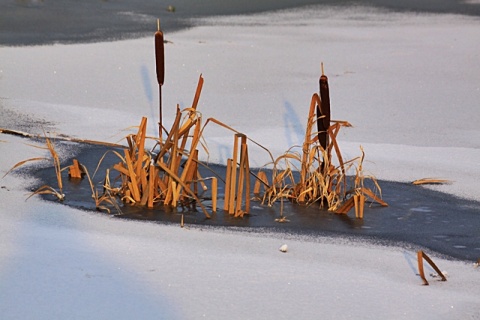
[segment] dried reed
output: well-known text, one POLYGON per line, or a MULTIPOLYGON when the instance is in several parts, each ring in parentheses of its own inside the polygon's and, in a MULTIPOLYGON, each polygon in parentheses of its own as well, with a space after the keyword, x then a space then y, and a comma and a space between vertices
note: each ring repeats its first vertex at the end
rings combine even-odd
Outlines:
POLYGON ((77 159, 73 159, 73 163, 72 165, 68 167, 69 171, 69 177, 72 179, 81 179, 85 173, 85 172, 82 165, 79 163, 77 159))
POLYGON ((63 184, 61 174, 63 170, 60 165, 60 160, 54 146, 54 143, 44 134, 46 143, 46 147, 42 147, 34 146, 32 147, 38 148, 49 151, 51 158, 42 157, 32 158, 18 162, 3 176, 5 176, 15 169, 29 162, 43 160, 49 160, 53 161, 53 167, 54 167, 57 180, 57 184, 58 190, 48 185, 44 185, 40 187, 30 195, 27 199, 37 194, 50 194, 55 196, 58 200, 63 201, 65 197, 63 193, 63 184))
POLYGON ((248 214, 250 207, 250 172, 248 156, 247 139, 246 135, 237 133, 234 137, 234 142, 233 157, 227 160, 226 189, 225 193, 224 210, 230 214, 234 214, 237 217, 243 217, 244 214, 248 214), (242 207, 244 193, 245 191, 245 206, 243 210, 242 207), (240 155, 238 151, 239 145, 240 141, 240 155))
POLYGON ((420 249, 417 253, 417 259, 418 265, 419 275, 423 281, 424 286, 425 285, 429 285, 428 281, 427 281, 424 273, 423 262, 424 259, 428 262, 433 269, 437 272, 441 279, 441 281, 447 281, 446 277, 445 276, 436 265, 431 258, 427 255, 421 250, 420 249))
POLYGON ((101 195, 95 187, 91 177, 90 176, 86 167, 82 165, 82 170, 87 177, 92 193, 92 197, 95 202, 95 206, 98 211, 106 211, 107 213, 111 213, 110 207, 114 207, 118 213, 122 212, 120 207, 117 202, 115 197, 116 191, 112 192, 113 190, 110 186, 109 169, 107 169, 106 175, 103 187, 103 191, 101 195), (105 203, 107 205, 102 205, 105 203))
POLYGON ((433 178, 421 178, 423 179, 419 179, 412 182, 412 184, 416 185, 435 184, 448 184, 452 182, 450 180, 433 178))

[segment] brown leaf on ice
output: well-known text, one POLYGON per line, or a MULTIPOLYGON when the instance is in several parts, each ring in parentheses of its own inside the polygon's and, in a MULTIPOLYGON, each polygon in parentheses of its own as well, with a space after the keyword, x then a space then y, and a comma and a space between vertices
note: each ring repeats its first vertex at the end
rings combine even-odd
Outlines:
POLYGON ((448 184, 453 183, 449 180, 444 179, 428 178, 422 178, 424 179, 419 179, 412 182, 412 184, 416 185, 433 184, 448 184))

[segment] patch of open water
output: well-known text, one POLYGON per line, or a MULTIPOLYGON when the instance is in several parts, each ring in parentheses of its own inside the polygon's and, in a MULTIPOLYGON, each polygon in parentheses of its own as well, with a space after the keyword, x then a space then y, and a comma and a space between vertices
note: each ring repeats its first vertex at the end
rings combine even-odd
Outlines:
MULTIPOLYGON (((270 207, 253 200, 249 215, 240 218, 236 218, 223 211, 223 183, 218 182, 218 210, 208 220, 199 208, 172 208, 159 207, 152 209, 129 205, 121 205, 121 213, 115 214, 118 218, 153 221, 179 224, 182 214, 186 225, 200 225, 257 229, 261 232, 267 230, 274 232, 283 232, 313 236, 344 236, 383 242, 406 243, 429 249, 453 258, 469 261, 476 261, 480 256, 480 203, 459 198, 412 184, 387 181, 378 181, 382 189, 383 200, 388 203, 389 207, 382 207, 376 204, 367 204, 364 213, 364 219, 356 219, 352 209, 348 215, 339 215, 321 209, 315 205, 307 207, 284 201, 283 214, 290 221, 284 224, 274 221, 282 215, 281 205, 279 201, 270 207)), ((88 180, 68 180, 68 174, 65 170, 63 175, 65 199, 62 204, 86 210, 96 210, 88 180)), ((75 156, 92 174, 101 158, 109 148, 102 146, 75 144, 75 156)), ((34 175, 41 180, 41 184, 56 186, 56 179, 53 167, 34 169, 34 175)), ((105 158, 94 180, 99 187, 104 179, 105 169, 119 162, 119 158, 110 152, 105 158)), ((225 168, 220 166, 210 166, 218 173, 224 177, 225 168)), ((203 203, 211 213, 211 202, 207 200, 203 203)), ((62 166, 70 165, 73 161, 69 158, 62 166)), ((55 200, 50 195, 44 199, 55 200)))

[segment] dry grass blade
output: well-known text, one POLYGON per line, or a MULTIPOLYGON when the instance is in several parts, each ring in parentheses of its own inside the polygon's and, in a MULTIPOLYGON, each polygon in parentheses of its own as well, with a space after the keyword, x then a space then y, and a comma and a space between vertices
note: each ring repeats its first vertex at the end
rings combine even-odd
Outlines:
POLYGON ((416 185, 435 184, 450 184, 451 182, 450 180, 433 178, 422 178, 424 179, 419 179, 412 182, 412 184, 416 185))
POLYGON ((62 170, 60 166, 60 160, 56 151, 53 144, 49 138, 46 138, 46 142, 48 150, 49 150, 53 160, 57 179, 58 187, 60 191, 62 194, 63 186, 61 175, 62 170))
POLYGON ((29 196, 28 196, 26 200, 27 200, 33 196, 36 195, 40 195, 45 194, 43 195, 49 194, 54 195, 58 200, 62 201, 65 199, 65 195, 64 194, 59 192, 52 187, 47 185, 45 185, 40 187, 29 196))
POLYGON ((36 158, 32 158, 21 161, 17 163, 2 176, 2 178, 3 178, 9 174, 11 172, 17 168, 24 165, 25 164, 29 162, 37 161, 48 160, 50 159, 43 157, 38 157, 36 158))
MULTIPOLYGON (((200 134, 202 136, 205 129, 207 125, 211 122, 216 124, 226 129, 238 134, 242 134, 242 133, 229 126, 222 122, 214 118, 208 118, 203 127, 200 134)), ((256 141, 251 139, 247 137, 247 140, 253 143, 262 149, 267 152, 271 160, 271 162, 274 162, 274 158, 272 154, 269 149, 268 149, 256 141)))
POLYGON ((105 182, 103 187, 104 191, 100 196, 98 191, 95 187, 91 177, 87 169, 84 165, 81 165, 84 173, 87 177, 92 194, 92 198, 94 199, 95 203, 96 209, 100 211, 105 211, 110 214, 111 212, 109 208, 100 204, 105 203, 109 204, 116 209, 118 213, 121 213, 121 210, 117 202, 115 197, 111 193, 111 189, 109 177, 109 170, 107 170, 106 175, 105 182))
POLYGON ((97 164, 97 166, 93 174, 93 176, 94 178, 104 160, 107 155, 107 154, 112 153, 118 157, 122 162, 125 162, 125 158, 118 152, 114 150, 107 150, 102 156, 97 164))
POLYGON ((200 74, 198 83, 196 91, 192 105, 192 109, 196 110, 197 108, 198 103, 203 86, 204 82, 204 80, 202 76, 202 74, 200 74))
MULTIPOLYGON (((66 136, 58 137, 57 135, 56 140, 65 141, 83 143, 112 147, 123 147, 120 145, 115 143, 111 143, 103 141, 99 141, 86 139, 82 139, 74 138, 66 136)), ((45 135, 37 135, 15 130, 0 128, 0 133, 8 134, 13 135, 29 138, 38 139, 45 139, 45 135)), ((40 148, 45 149, 44 147, 39 147, 34 145, 30 145, 36 148, 40 148)))
MULTIPOLYGON (((57 197, 61 201, 63 201, 65 196, 63 193, 63 186, 61 174, 62 170, 60 166, 60 161, 57 152, 56 152, 53 144, 49 138, 45 136, 46 144, 46 148, 35 146, 33 147, 44 149, 48 149, 52 158, 58 185, 59 191, 56 190, 52 187, 44 185, 31 194, 27 199, 36 194, 51 194, 57 197)), ((29 162, 43 160, 49 160, 48 158, 42 157, 36 157, 38 158, 33 158, 21 161, 15 164, 3 177, 4 177, 8 174, 13 170, 29 162)))
POLYGON ((368 188, 362 188, 361 190, 362 194, 363 194, 368 197, 382 206, 386 207, 389 205, 384 201, 380 198, 381 197, 376 196, 372 190, 368 188))

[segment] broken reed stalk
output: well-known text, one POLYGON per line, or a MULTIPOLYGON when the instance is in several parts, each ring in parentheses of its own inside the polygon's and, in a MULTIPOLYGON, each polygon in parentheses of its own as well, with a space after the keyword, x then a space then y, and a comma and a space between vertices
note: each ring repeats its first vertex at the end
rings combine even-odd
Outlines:
POLYGON ((218 182, 216 177, 214 177, 213 176, 211 185, 212 201, 212 212, 214 212, 214 214, 217 210, 217 198, 218 182))
POLYGON ((365 197, 363 194, 353 195, 354 200, 355 212, 355 214, 356 218, 363 219, 364 207, 365 201, 365 197))
POLYGON ((230 208, 234 206, 232 205, 234 204, 230 205, 230 199, 233 192, 231 191, 232 179, 232 175, 233 159, 227 159, 226 176, 225 190, 224 207, 224 211, 228 211, 230 214, 230 208))
POLYGON ((162 111, 162 87, 164 83, 165 69, 164 41, 164 36, 161 30, 160 25, 160 19, 157 19, 157 30, 154 35, 155 51, 156 70, 157 80, 159 88, 159 136, 160 142, 162 139, 163 128, 162 111))
POLYGON ((265 172, 261 171, 256 175, 252 173, 252 175, 256 178, 255 181, 253 193, 255 197, 255 198, 259 199, 260 197, 260 193, 262 185, 263 185, 264 192, 269 186, 267 176, 265 172))
POLYGON ((80 164, 77 159, 73 159, 73 163, 70 167, 69 165, 69 177, 72 179, 81 179, 85 173, 83 171, 80 164))
POLYGON ((446 277, 445 276, 436 265, 430 257, 421 250, 420 249, 417 253, 417 257, 419 274, 422 280, 424 285, 429 285, 428 281, 426 279, 424 272, 423 263, 423 259, 425 259, 441 278, 441 281, 447 281, 446 277))
POLYGON ((236 217, 243 217, 244 215, 249 213, 250 207, 250 172, 248 156, 247 139, 246 135, 238 133, 234 134, 234 142, 233 157, 227 160, 226 189, 225 191, 224 210, 236 217), (242 209, 243 198, 245 192, 245 208, 242 209), (240 155, 238 150, 240 146, 240 155))

